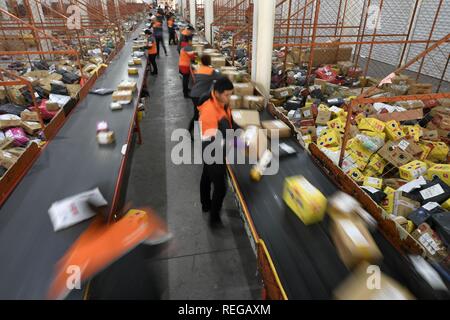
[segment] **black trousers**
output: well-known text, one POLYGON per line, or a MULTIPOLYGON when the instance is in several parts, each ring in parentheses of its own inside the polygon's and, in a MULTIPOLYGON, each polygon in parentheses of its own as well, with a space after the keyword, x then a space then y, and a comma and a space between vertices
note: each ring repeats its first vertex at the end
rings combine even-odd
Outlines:
POLYGON ((169 45, 173 44, 176 45, 177 43, 175 35, 176 35, 175 30, 173 28, 169 28, 169 45))
POLYGON ((200 120, 199 119, 199 112, 197 108, 198 107, 198 103, 200 98, 195 97, 191 97, 193 104, 193 111, 194 109, 193 117, 191 120, 189 128, 190 131, 194 129, 195 120, 196 121, 200 120))
POLYGON ((220 219, 220 213, 226 193, 227 189, 226 178, 226 164, 204 164, 201 178, 200 189, 201 199, 201 203, 204 208, 210 208, 211 219, 216 220, 220 219), (211 184, 213 187, 212 198, 211 195, 211 184))
POLYGON ((183 93, 185 97, 188 97, 189 95, 189 83, 190 73, 186 74, 182 74, 183 78, 183 93))
POLYGON ((157 74, 158 72, 158 68, 156 62, 156 56, 158 55, 154 54, 151 54, 153 55, 148 55, 149 63, 151 64, 152 68, 152 74, 157 74))
POLYGON ((156 40, 157 48, 157 55, 159 58, 160 52, 160 43, 162 46, 165 54, 167 54, 167 52, 164 42, 163 37, 156 37, 155 40, 156 40))

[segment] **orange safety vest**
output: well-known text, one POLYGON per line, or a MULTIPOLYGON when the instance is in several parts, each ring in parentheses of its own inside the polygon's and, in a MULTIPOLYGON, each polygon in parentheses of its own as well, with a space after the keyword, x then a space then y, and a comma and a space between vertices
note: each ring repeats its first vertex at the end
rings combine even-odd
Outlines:
POLYGON ((212 75, 214 73, 215 69, 208 66, 203 66, 202 64, 202 66, 193 72, 196 74, 208 75, 212 75))
POLYGON ((186 51, 184 47, 180 52, 179 65, 181 67, 190 67, 190 64, 194 57, 194 51, 186 51))
POLYGON ((214 90, 211 94, 211 98, 198 107, 200 114, 199 119, 201 130, 202 140, 205 140, 216 135, 219 128, 219 123, 225 122, 229 128, 232 128, 232 121, 231 112, 230 108, 225 108, 225 106, 218 102, 215 96, 214 90))
POLYGON ((157 47, 155 39, 151 38, 153 39, 148 39, 152 42, 151 46, 149 46, 148 50, 148 54, 151 55, 156 55, 157 53, 157 47))

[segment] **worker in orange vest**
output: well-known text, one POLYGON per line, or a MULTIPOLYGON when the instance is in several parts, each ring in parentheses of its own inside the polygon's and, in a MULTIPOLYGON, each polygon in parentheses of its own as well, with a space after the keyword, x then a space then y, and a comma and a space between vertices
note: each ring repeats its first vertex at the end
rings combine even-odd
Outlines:
POLYGON ((174 23, 174 19, 175 18, 171 17, 167 19, 167 24, 169 35, 169 45, 175 45, 177 44, 175 35, 176 35, 174 23))
POLYGON ((190 92, 190 96, 192 100, 194 108, 194 114, 189 127, 189 131, 192 131, 194 128, 195 121, 198 121, 199 114, 198 110, 199 102, 200 98, 206 94, 210 93, 214 81, 220 79, 220 72, 216 71, 211 65, 211 58, 209 55, 203 54, 201 58, 201 63, 199 67, 192 70, 190 80, 189 86, 190 92))
POLYGON ((182 74, 183 78, 183 90, 184 96, 185 98, 189 98, 189 83, 190 75, 191 63, 195 58, 195 53, 191 45, 192 44, 192 40, 188 41, 188 45, 181 49, 180 53, 179 62, 179 72, 182 74))
POLYGON ((179 44, 179 48, 178 49, 180 53, 181 49, 188 45, 189 41, 192 41, 193 37, 193 28, 190 26, 181 31, 181 35, 179 44))
MULTIPOLYGON (((220 214, 227 187, 226 179, 227 175, 225 160, 225 150, 221 159, 216 159, 212 163, 205 158, 210 156, 215 159, 215 154, 205 154, 207 147, 212 143, 216 143, 225 149, 226 144, 224 139, 227 137, 227 130, 234 130, 237 128, 233 121, 228 104, 234 88, 232 83, 227 77, 222 77, 215 82, 210 95, 202 97, 200 101, 201 105, 198 107, 200 114, 199 123, 200 121, 203 161, 203 170, 200 185, 200 195, 202 207, 202 212, 210 212, 210 226, 214 228, 222 226, 220 214), (211 185, 213 188, 211 198, 211 185)), ((211 152, 215 152, 215 148, 208 148, 211 152)))
POLYGON ((152 66, 153 69, 151 73, 153 75, 157 75, 158 73, 158 68, 156 63, 157 51, 157 46, 156 41, 151 31, 147 29, 146 31, 145 29, 145 33, 147 37, 148 59, 148 64, 152 66))

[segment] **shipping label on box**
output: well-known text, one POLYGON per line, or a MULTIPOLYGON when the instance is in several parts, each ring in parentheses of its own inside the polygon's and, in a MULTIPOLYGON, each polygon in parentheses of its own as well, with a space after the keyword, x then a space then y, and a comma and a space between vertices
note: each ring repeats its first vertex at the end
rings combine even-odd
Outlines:
POLYGON ((307 106, 305 107, 304 107, 300 109, 302 114, 302 118, 305 119, 312 119, 313 117, 313 115, 311 107, 307 106))
POLYGON ((412 155, 406 151, 403 150, 394 143, 395 142, 389 141, 391 142, 386 143, 378 152, 379 155, 387 161, 396 167, 400 167, 410 162, 414 159, 412 155))
POLYGON ((400 177, 404 179, 409 181, 414 180, 425 174, 427 170, 427 165, 423 162, 418 160, 414 160, 414 161, 400 167, 399 169, 399 173, 400 177))
POLYGON ((381 190, 383 182, 383 180, 378 178, 367 176, 366 176, 363 183, 364 186, 367 186, 375 188, 381 190))

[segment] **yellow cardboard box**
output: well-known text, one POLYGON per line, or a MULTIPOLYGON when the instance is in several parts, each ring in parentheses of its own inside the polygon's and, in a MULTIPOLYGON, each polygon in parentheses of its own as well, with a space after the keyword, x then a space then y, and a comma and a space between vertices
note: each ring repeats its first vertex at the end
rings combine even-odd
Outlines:
POLYGON ((350 169, 347 173, 353 180, 359 183, 363 183, 365 178, 362 172, 357 168, 350 169))
POLYGON ((428 160, 438 162, 445 162, 447 158, 447 156, 449 152, 449 148, 447 144, 439 141, 440 142, 432 142, 433 146, 427 158, 428 160))
POLYGON ((343 120, 340 118, 334 118, 336 119, 327 122, 328 129, 329 128, 334 129, 339 131, 340 133, 344 133, 345 129, 345 121, 341 121, 343 120))
POLYGON ((381 190, 382 188, 383 180, 379 178, 374 177, 366 176, 364 180, 363 185, 366 186, 372 187, 381 190))
POLYGON ((430 168, 429 169, 427 173, 427 178, 431 180, 435 177, 438 177, 448 185, 450 186, 450 164, 437 164, 430 168))
POLYGON ((403 132, 404 132, 406 136, 410 137, 416 142, 418 142, 423 132, 420 126, 418 125, 414 125, 412 126, 403 126, 403 132))
POLYGON ((356 115, 355 120, 358 125, 360 125, 358 124, 362 121, 361 120, 365 118, 365 115, 362 113, 358 113, 360 114, 356 115))
POLYGON ((387 196, 381 203, 381 207, 387 212, 390 214, 394 213, 393 212, 394 206, 394 197, 395 189, 394 189, 390 187, 386 187, 383 192, 387 194, 387 196))
POLYGON ((400 125, 397 121, 393 120, 386 122, 385 131, 387 136, 389 140, 396 141, 406 136, 404 132, 401 130, 400 125))
POLYGON ((366 163, 368 162, 370 157, 372 156, 373 152, 363 147, 362 143, 357 139, 352 139, 348 141, 347 146, 347 151, 354 153, 360 158, 366 158, 366 163))
POLYGON ((442 202, 441 207, 447 210, 450 210, 450 198, 448 199, 443 203, 442 202))
POLYGON ((129 69, 128 67, 128 75, 138 75, 139 73, 138 74, 138 69, 134 67, 130 67, 129 69))
POLYGON ((327 133, 323 134, 318 138, 317 143, 319 147, 339 147, 341 143, 340 133, 336 130, 329 130, 327 133))
POLYGON ((382 157, 377 154, 374 154, 370 159, 369 164, 368 162, 368 167, 375 171, 376 173, 381 174, 382 174, 387 163, 382 157))
POLYGON ((358 125, 358 129, 361 130, 365 130, 375 132, 383 132, 385 128, 385 124, 384 122, 374 118, 362 118, 359 123, 358 125))
POLYGON ((424 143, 419 143, 420 148, 423 150, 423 151, 420 157, 420 160, 423 161, 426 159, 431 151, 431 147, 424 143))
POLYGON ((409 181, 414 180, 425 174, 427 170, 427 166, 426 163, 418 160, 414 160, 403 166, 399 167, 399 172, 400 178, 402 178, 409 181))
POLYGON ((384 141, 386 138, 386 134, 383 132, 378 132, 366 131, 362 131, 361 133, 370 137, 374 137, 382 139, 384 141))
POLYGON ((325 196, 307 180, 302 176, 293 176, 285 179, 283 195, 283 199, 291 210, 307 225, 321 221, 323 219, 327 205, 327 200, 325 196))

